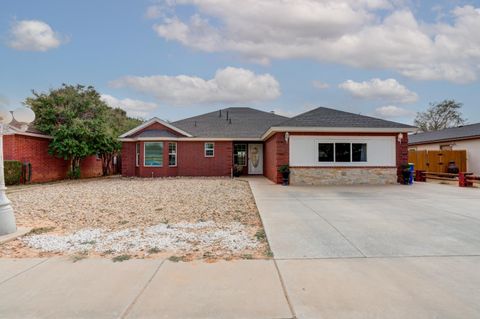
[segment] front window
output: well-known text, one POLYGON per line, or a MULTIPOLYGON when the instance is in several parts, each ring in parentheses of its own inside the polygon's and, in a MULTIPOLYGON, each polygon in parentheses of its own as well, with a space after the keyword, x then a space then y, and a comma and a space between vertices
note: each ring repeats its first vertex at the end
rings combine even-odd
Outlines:
POLYGON ((318 146, 318 161, 321 162, 333 162, 334 160, 334 144, 332 143, 319 143, 318 146))
POLYGON ((205 143, 204 153, 205 157, 214 157, 214 143, 205 143))
POLYGON ((352 162, 366 162, 367 160, 367 144, 365 143, 352 143, 352 162))
POLYGON ((162 167, 163 165, 163 142, 146 142, 144 145, 144 166, 157 167, 162 167))
POLYGON ((349 162, 351 161, 350 154, 351 149, 350 151, 351 144, 349 143, 335 143, 335 161, 338 162, 349 162))
POLYGON ((318 162, 337 162, 341 163, 360 162, 367 162, 367 143, 318 143, 318 162))
POLYGON ((233 153, 234 159, 234 164, 237 165, 242 166, 246 166, 247 159, 246 161, 247 155, 247 145, 245 144, 235 144, 234 147, 234 155, 233 153))
POLYGON ((177 166, 177 144, 175 143, 169 143, 169 166, 177 166))

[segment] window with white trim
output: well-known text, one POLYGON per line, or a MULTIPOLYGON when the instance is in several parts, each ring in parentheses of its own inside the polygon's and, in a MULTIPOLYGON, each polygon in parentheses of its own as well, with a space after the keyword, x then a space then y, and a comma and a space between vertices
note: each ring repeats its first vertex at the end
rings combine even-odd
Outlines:
POLYGON ((168 143, 168 148, 169 154, 168 152, 169 157, 168 159, 170 168, 171 167, 173 167, 177 166, 177 143, 173 142, 169 142, 171 143, 168 143))
POLYGON ((163 165, 163 142, 145 142, 144 145, 144 166, 153 167, 162 167, 163 165))
POLYGON ((318 162, 336 162, 340 163, 359 162, 367 162, 367 143, 318 143, 318 162))
POLYGON ((204 156, 207 157, 214 157, 214 143, 210 142, 204 144, 204 156))
POLYGON ((247 144, 234 144, 234 151, 233 155, 234 159, 234 165, 245 166, 247 165, 247 144))
POLYGON ((139 167, 140 163, 140 143, 136 143, 136 167, 139 167))

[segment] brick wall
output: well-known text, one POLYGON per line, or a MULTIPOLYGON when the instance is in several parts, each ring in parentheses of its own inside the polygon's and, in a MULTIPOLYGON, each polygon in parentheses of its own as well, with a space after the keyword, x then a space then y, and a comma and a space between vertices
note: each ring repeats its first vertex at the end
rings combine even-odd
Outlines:
MULTIPOLYGON (((16 160, 22 162, 30 162, 32 167, 32 177, 31 182, 45 182, 65 179, 69 166, 69 162, 59 158, 52 156, 48 154, 48 147, 51 140, 44 138, 19 135, 6 135, 4 138, 4 160, 16 160)), ((82 177, 102 176, 102 171, 101 160, 97 160, 94 155, 85 159, 81 163, 82 177)))
POLYGON ((215 146, 214 157, 204 157, 204 143, 209 141, 170 141, 177 143, 177 167, 168 167, 168 141, 160 141, 164 143, 163 162, 163 167, 146 167, 143 165, 144 161, 144 142, 138 142, 140 145, 140 156, 139 167, 136 167, 135 157, 136 147, 136 142, 124 142, 122 149, 122 176, 155 177, 180 176, 230 176, 232 165, 232 151, 233 143, 229 141, 214 142, 215 146))
POLYGON ((285 140, 285 133, 276 133, 268 139, 264 144, 264 175, 271 180, 276 183, 282 183, 282 175, 278 172, 278 168, 282 165, 289 164, 289 150, 288 145, 285 140))
POLYGON ((397 137, 396 144, 397 166, 397 181, 402 183, 403 179, 403 178, 401 170, 401 165, 403 164, 407 164, 408 162, 408 135, 407 133, 403 133, 401 142, 400 143, 397 137))

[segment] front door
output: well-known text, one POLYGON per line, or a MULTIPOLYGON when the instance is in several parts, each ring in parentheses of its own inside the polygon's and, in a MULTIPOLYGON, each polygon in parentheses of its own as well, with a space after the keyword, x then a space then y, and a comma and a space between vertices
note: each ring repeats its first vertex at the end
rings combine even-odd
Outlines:
POLYGON ((263 174, 263 144, 248 144, 248 174, 263 174))

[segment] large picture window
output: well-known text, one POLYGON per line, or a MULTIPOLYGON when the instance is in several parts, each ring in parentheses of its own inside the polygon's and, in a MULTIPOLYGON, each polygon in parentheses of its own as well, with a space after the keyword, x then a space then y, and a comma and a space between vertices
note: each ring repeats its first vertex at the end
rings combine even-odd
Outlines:
POLYGON ((163 142, 146 142, 144 145, 144 166, 155 167, 162 167, 163 165, 163 142))
POLYGON ((352 143, 352 162, 366 162, 367 160, 367 144, 365 143, 352 143))
POLYGON ((321 162, 333 162, 334 160, 334 144, 332 143, 319 143, 318 146, 318 161, 321 162))
POLYGON ((178 166, 177 165, 177 143, 173 143, 173 142, 168 144, 169 150, 169 166, 172 167, 178 166))
POLYGON ((335 143, 335 162, 350 162, 351 160, 351 156, 350 158, 351 152, 351 144, 349 143, 335 143))
POLYGON ((318 162, 337 162, 341 163, 358 162, 367 162, 367 143, 318 143, 318 162))
POLYGON ((204 156, 207 157, 214 157, 214 143, 205 143, 204 146, 204 156))

